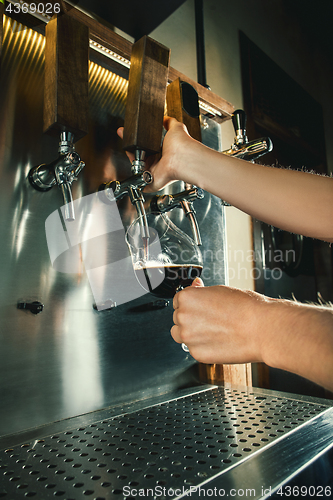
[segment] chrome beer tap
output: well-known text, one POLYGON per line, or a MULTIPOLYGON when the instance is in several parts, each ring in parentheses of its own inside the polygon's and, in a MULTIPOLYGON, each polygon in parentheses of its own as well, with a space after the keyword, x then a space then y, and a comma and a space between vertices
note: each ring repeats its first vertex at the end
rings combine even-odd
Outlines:
POLYGON ((196 199, 204 199, 204 191, 200 188, 193 186, 185 186, 188 188, 183 191, 176 194, 155 195, 152 199, 150 205, 150 210, 153 212, 158 212, 163 213, 168 212, 176 208, 182 208, 190 223, 194 241, 199 247, 202 243, 198 223, 195 214, 193 203, 196 199))
POLYGON ((231 148, 222 152, 224 154, 249 161, 252 161, 273 150, 273 143, 269 137, 263 137, 249 142, 246 132, 246 115, 244 111, 239 109, 232 114, 232 120, 235 132, 235 139, 231 148))
POLYGON ((112 181, 102 184, 99 188, 101 199, 107 201, 119 200, 126 195, 128 195, 133 205, 135 206, 138 216, 142 222, 141 227, 141 237, 148 239, 149 233, 144 204, 144 198, 141 190, 153 181, 153 177, 151 173, 145 170, 144 151, 137 150, 132 165, 132 176, 122 181, 112 181))
POLYGON ((48 164, 42 164, 33 168, 29 171, 28 178, 31 184, 36 190, 43 191, 49 191, 53 186, 57 185, 62 192, 66 221, 74 221, 75 217, 71 187, 72 183, 77 180, 78 176, 86 164, 82 162, 79 155, 75 150, 73 142, 73 134, 69 132, 62 132, 60 136, 59 148, 58 151, 59 155, 57 159, 48 164))

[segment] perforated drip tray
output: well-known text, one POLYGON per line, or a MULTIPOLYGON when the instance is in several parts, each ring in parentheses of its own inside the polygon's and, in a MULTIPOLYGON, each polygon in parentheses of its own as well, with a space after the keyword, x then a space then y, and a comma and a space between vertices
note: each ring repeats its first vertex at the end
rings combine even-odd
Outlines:
MULTIPOLYGON (((18 444, 0 452, 0 498, 13 500, 34 497, 41 500, 57 497, 68 500, 86 498, 99 499, 135 498, 144 491, 152 498, 178 498, 192 487, 193 495, 196 487, 209 484, 209 480, 226 477, 229 471, 241 470, 244 465, 267 450, 272 450, 288 436, 294 439, 301 439, 302 447, 309 436, 309 424, 312 432, 323 420, 327 423, 323 416, 332 411, 329 406, 315 400, 307 401, 273 395, 266 391, 254 391, 213 387, 199 392, 134 411, 130 410, 120 415, 106 418, 104 410, 102 420, 68 430, 18 444)), ((320 451, 332 445, 332 437, 323 443, 320 451)), ((322 437, 322 425, 317 430, 322 437)), ((332 429, 324 428, 332 436, 332 429)))

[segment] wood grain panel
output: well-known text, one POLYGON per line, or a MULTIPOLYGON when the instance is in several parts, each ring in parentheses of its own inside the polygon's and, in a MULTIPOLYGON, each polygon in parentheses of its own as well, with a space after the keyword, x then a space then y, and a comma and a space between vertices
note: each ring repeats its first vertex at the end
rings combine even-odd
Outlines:
POLYGON ((52 135, 58 135, 63 131, 68 131, 74 133, 74 142, 88 133, 88 66, 89 28, 66 14, 56 15, 47 25, 46 30, 45 63, 44 112, 44 131, 52 135))
POLYGON ((133 45, 126 107, 124 127, 123 146, 125 151, 133 151, 137 149, 143 150, 150 154, 160 152, 161 144, 164 112, 170 53, 169 49, 150 38, 145 36, 133 45))

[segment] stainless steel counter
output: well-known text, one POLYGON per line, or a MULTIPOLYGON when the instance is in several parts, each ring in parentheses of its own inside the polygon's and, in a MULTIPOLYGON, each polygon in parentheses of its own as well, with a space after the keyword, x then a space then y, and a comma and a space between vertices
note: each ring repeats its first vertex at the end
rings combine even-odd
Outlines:
MULTIPOLYGON (((333 408, 329 401, 256 389, 227 387, 202 386, 194 389, 173 393, 166 402, 161 397, 107 409, 55 423, 1 439, 0 447, 5 449, 0 452, 0 498, 13 499, 32 497, 43 499, 58 497, 65 499, 81 499, 85 497, 97 499, 148 497, 161 499, 212 496, 268 498, 304 470, 308 473, 314 468, 317 459, 329 458, 333 448, 333 408)), ((311 498, 313 491, 326 493, 333 480, 333 463, 328 461, 326 471, 311 486, 305 486, 311 498)))

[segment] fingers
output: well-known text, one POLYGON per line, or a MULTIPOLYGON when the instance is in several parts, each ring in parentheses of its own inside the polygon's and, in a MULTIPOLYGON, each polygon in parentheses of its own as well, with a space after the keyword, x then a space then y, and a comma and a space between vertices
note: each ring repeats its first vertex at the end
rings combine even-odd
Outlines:
POLYGON ((196 314, 201 300, 197 293, 200 293, 199 288, 204 288, 203 282, 200 278, 196 278, 193 283, 195 284, 175 294, 173 302, 174 311, 173 318, 174 325, 171 330, 171 335, 177 343, 186 343, 191 342, 192 335, 200 323, 197 319, 196 314))
MULTIPOLYGON (((117 129, 117 135, 122 139, 123 139, 124 127, 121 127, 117 129)), ((135 159, 135 155, 132 153, 126 151, 126 154, 129 159, 131 162, 135 159)))
POLYGON ((169 131, 169 130, 179 128, 183 130, 188 134, 188 131, 186 125, 180 122, 176 119, 172 117, 166 116, 165 116, 163 120, 163 125, 166 130, 169 131))

